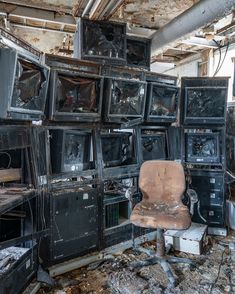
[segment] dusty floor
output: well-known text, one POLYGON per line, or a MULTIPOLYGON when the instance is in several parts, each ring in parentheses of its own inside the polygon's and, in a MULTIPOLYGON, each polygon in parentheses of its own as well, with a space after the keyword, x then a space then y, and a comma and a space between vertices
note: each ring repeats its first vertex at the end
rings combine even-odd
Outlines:
MULTIPOLYGON (((178 278, 178 284, 174 289, 167 286, 167 280, 164 273, 159 265, 155 265, 144 267, 138 270, 131 271, 128 267, 129 261, 146 258, 145 253, 140 254, 132 250, 128 250, 121 254, 115 256, 112 260, 106 261, 97 267, 91 266, 82 268, 57 277, 56 280, 58 286, 51 288, 45 287, 39 290, 38 294, 96 294, 100 293, 127 294, 134 294, 183 293, 187 294, 228 293, 235 293, 235 282, 231 280, 235 279, 235 248, 231 250, 228 245, 235 244, 235 234, 233 231, 227 238, 217 237, 207 237, 207 243, 203 255, 199 256, 176 252, 173 254, 182 257, 188 257, 196 262, 196 268, 192 269, 187 265, 179 264, 171 266, 178 278)), ((154 243, 144 244, 154 247, 154 243)))

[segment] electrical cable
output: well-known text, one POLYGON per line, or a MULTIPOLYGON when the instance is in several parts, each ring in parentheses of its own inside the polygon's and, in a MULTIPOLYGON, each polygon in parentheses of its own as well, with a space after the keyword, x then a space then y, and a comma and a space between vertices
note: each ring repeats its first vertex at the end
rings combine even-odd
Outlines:
POLYGON ((217 74, 220 70, 224 62, 227 55, 227 54, 229 47, 230 43, 228 42, 227 44, 225 53, 222 61, 216 73, 217 74))
POLYGON ((215 40, 213 38, 213 40, 217 46, 219 50, 219 59, 216 70, 215 71, 213 76, 214 78, 216 74, 217 74, 219 66, 220 66, 221 58, 222 55, 221 48, 220 44, 215 40))

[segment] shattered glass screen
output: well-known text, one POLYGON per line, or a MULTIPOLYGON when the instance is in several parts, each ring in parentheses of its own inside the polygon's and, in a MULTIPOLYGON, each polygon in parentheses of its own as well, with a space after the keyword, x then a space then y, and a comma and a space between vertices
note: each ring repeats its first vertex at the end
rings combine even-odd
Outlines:
POLYGON ((158 134, 160 135, 150 136, 143 136, 141 140, 142 140, 142 147, 143 159, 146 160, 165 159, 166 159, 166 148, 165 135, 162 135, 158 134))
POLYGON ((39 67, 32 63, 26 61, 22 59, 17 60, 15 80, 12 98, 11 107, 40 111, 44 111, 45 101, 45 90, 47 82, 43 69, 39 67))
POLYGON ((64 164, 63 171, 67 172, 68 171, 81 171, 89 168, 90 154, 90 135, 86 134, 83 135, 79 134, 66 133, 65 138, 64 145, 65 143, 64 150, 64 164))
POLYGON ((130 164, 132 163, 130 140, 129 139, 130 135, 128 134, 123 134, 121 135, 116 135, 118 136, 110 135, 105 135, 101 136, 102 148, 103 160, 105 168, 106 167, 116 166, 130 164))
POLYGON ((187 151, 189 159, 191 157, 201 158, 208 158, 215 157, 219 154, 218 145, 218 136, 207 134, 203 135, 191 135, 193 136, 188 135, 188 143, 187 145, 188 151, 187 151))
POLYGON ((99 109, 100 80, 95 78, 75 77, 58 74, 57 85, 56 109, 58 112, 87 113, 97 113, 99 109))
POLYGON ((121 115, 129 115, 133 116, 138 115, 142 115, 144 109, 145 91, 145 85, 140 83, 135 83, 127 81, 115 80, 113 80, 111 91, 111 93, 110 114, 121 115))
POLYGON ((84 22, 83 25, 84 26, 83 33, 83 50, 85 55, 94 56, 101 56, 112 58, 124 58, 125 56, 124 30, 123 26, 118 25, 106 24, 101 24, 94 22, 84 22))
POLYGON ((148 47, 146 43, 138 41, 132 40, 127 40, 127 63, 132 65, 141 66, 149 66, 149 62, 147 61, 151 58, 150 57, 148 53, 148 47))
POLYGON ((191 89, 187 89, 186 92, 186 117, 224 117, 225 104, 227 92, 226 89, 216 88, 202 88, 196 89, 198 88, 195 88, 191 89))
POLYGON ((156 85, 153 85, 152 92, 152 98, 150 110, 150 115, 157 116, 164 116, 175 117, 176 115, 177 109, 178 89, 176 88, 165 87, 156 85))

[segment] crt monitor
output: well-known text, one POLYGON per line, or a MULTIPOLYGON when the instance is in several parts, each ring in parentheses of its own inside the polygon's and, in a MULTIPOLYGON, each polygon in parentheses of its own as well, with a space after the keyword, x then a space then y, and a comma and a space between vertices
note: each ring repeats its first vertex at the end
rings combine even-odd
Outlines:
POLYGON ((185 148, 186 152, 186 156, 185 161, 189 163, 206 163, 217 164, 221 162, 220 151, 220 132, 215 132, 211 133, 186 133, 185 148))
POLYGON ((78 121, 99 121, 101 113, 102 94, 103 84, 103 80, 101 77, 94 75, 87 75, 80 73, 70 73, 62 71, 52 70, 52 82, 50 108, 50 119, 53 120, 78 121))
POLYGON ((133 162, 133 156, 132 151, 131 136, 132 134, 128 132, 114 132, 110 133, 102 133, 101 136, 102 151, 104 167, 110 167, 126 165, 134 163, 133 162))
POLYGON ((158 83, 149 83, 148 90, 147 100, 148 104, 147 111, 147 121, 152 121, 164 123, 165 122, 172 122, 176 121, 177 116, 178 100, 178 88, 174 86, 166 85, 158 83))
POLYGON ((105 91, 106 95, 106 101, 105 105, 106 111, 106 116, 109 121, 122 122, 129 119, 129 120, 137 118, 142 118, 144 114, 146 89, 146 83, 141 81, 137 81, 120 79, 111 78, 106 80, 106 87, 105 91))
POLYGON ((36 120, 44 118, 44 113, 46 101, 47 90, 49 79, 49 68, 41 64, 38 60, 27 57, 10 48, 0 48, 0 74, 1 78, 0 83, 1 92, 0 94, 1 102, 0 117, 3 119, 30 120, 36 120))
POLYGON ((148 160, 156 160, 160 159, 164 160, 167 158, 166 145, 166 137, 164 133, 159 133, 155 134, 142 134, 141 137, 141 143, 143 160, 145 161, 148 160))
POLYGON ((227 98, 228 86, 228 77, 212 77, 214 78, 198 77, 193 78, 187 77, 183 77, 181 80, 181 88, 182 108, 181 117, 182 122, 186 125, 199 125, 205 124, 218 125, 222 125, 225 123, 226 115, 227 98))
POLYGON ((73 130, 50 130, 51 142, 50 144, 51 148, 51 157, 52 173, 73 172, 86 170, 92 168, 91 160, 92 158, 91 133, 83 131, 73 130))
POLYGON ((151 40, 149 39, 140 38, 132 37, 127 37, 127 65, 132 67, 136 67, 143 68, 148 70, 150 69, 151 49, 151 40))
POLYGON ((74 57, 81 59, 94 60, 102 63, 107 62, 108 64, 112 63, 117 64, 126 64, 126 24, 121 24, 121 23, 97 21, 85 19, 79 19, 74 41, 74 57))

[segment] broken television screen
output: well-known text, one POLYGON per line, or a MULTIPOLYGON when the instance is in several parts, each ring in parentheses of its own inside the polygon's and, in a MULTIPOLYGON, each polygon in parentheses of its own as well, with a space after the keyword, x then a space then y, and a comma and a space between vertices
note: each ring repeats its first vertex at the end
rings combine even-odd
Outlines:
POLYGON ((127 64, 135 66, 139 66, 148 67, 150 66, 150 43, 148 42, 141 41, 137 40, 127 39, 127 64))
POLYGON ((104 167, 109 167, 125 165, 132 164, 133 162, 131 140, 130 142, 131 133, 127 133, 122 132, 118 133, 111 133, 103 134, 101 135, 102 149, 104 167))
POLYGON ((150 110, 149 114, 152 116, 167 117, 176 117, 178 100, 178 88, 174 87, 170 87, 166 86, 153 84, 152 86, 152 90, 151 101, 150 110))
POLYGON ((64 172, 71 171, 80 171, 85 170, 89 168, 90 156, 90 135, 88 134, 78 134, 70 132, 66 133, 65 134, 64 144, 63 165, 63 170, 64 172))
POLYGON ((205 133, 203 134, 187 134, 186 146, 187 154, 187 159, 188 161, 201 162, 211 162, 211 163, 215 162, 215 163, 219 162, 220 158, 219 141, 219 133, 205 133))
POLYGON ((58 74, 57 85, 56 109, 58 112, 71 113, 69 112, 76 113, 98 113, 99 109, 100 89, 100 79, 84 77, 76 76, 71 76, 62 74, 58 74))
POLYGON ((83 54, 87 56, 113 58, 121 58, 121 59, 125 58, 125 45, 124 36, 125 30, 123 25, 118 24, 114 24, 102 23, 90 21, 83 21, 83 54))
POLYGON ((224 118, 225 114, 225 106, 227 94, 227 88, 216 88, 186 88, 186 105, 185 114, 186 118, 224 118))
POLYGON ((113 115, 126 116, 140 116, 143 114, 145 102, 145 84, 136 82, 131 82, 127 80, 112 80, 111 93, 110 109, 109 114, 113 115))
POLYGON ((154 135, 143 135, 141 136, 142 150, 143 160, 149 160, 166 159, 166 141, 165 134, 156 134, 154 135))
POLYGON ((20 58, 17 61, 14 86, 11 104, 11 107, 30 110, 35 111, 44 111, 46 95, 47 78, 43 69, 35 64, 20 58))

